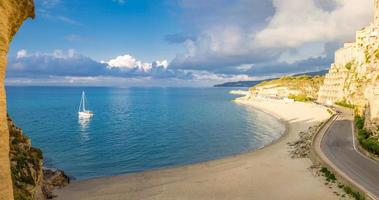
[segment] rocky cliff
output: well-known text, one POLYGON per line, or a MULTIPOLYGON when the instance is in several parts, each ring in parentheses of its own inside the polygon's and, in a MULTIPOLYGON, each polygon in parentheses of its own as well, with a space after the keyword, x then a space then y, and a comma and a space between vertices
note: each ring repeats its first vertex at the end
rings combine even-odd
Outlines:
POLYGON ((0 164, 0 200, 6 200, 13 199, 13 194, 11 177, 9 155, 9 132, 7 124, 6 98, 5 93, 4 83, 6 68, 6 57, 9 47, 9 45, 13 37, 21 25, 22 25, 23 21, 30 17, 34 17, 34 5, 33 0, 0 0, 0 164))
MULTIPOLYGON (((345 104, 350 104, 355 106, 357 114, 366 116, 366 129, 370 130, 374 135, 379 136, 379 65, 379 18, 375 17, 374 22, 368 26, 356 32, 356 41, 351 43, 346 43, 343 48, 339 49, 335 54, 335 61, 331 66, 329 72, 325 77, 324 85, 320 88, 318 102, 326 104, 332 104, 337 102, 341 102, 345 104)), ((375 16, 379 16, 379 2, 375 0, 375 16)))
POLYGON ((324 78, 320 76, 307 76, 304 75, 300 76, 291 76, 283 77, 279 79, 268 81, 263 82, 251 88, 250 89, 250 93, 254 96, 258 96, 276 98, 291 98, 298 101, 305 101, 316 100, 318 92, 320 87, 323 82, 324 78))
POLYGON ((43 160, 42 153, 39 149, 32 147, 30 139, 26 136, 25 136, 20 128, 16 127, 12 120, 8 118, 8 126, 10 137, 10 151, 11 169, 12 179, 14 187, 14 199, 43 199, 42 185, 43 179, 43 175, 42 164, 43 160))
POLYGON ((24 135, 22 130, 16 126, 10 118, 8 118, 8 125, 10 138, 9 142, 10 146, 11 173, 12 177, 14 194, 14 199, 19 200, 41 200, 53 197, 52 192, 56 187, 63 187, 69 183, 69 179, 62 171, 54 169, 43 169, 43 156, 41 150, 32 146, 30 139, 25 135, 24 135))

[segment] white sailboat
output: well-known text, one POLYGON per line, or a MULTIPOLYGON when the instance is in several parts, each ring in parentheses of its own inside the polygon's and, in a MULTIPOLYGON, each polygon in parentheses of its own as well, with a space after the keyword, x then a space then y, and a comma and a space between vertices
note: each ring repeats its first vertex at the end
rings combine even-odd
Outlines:
POLYGON ((85 97, 85 93, 83 90, 82 95, 79 108, 78 114, 79 118, 87 118, 87 119, 92 117, 93 116, 93 112, 89 110, 86 110, 85 105, 86 102, 85 97))

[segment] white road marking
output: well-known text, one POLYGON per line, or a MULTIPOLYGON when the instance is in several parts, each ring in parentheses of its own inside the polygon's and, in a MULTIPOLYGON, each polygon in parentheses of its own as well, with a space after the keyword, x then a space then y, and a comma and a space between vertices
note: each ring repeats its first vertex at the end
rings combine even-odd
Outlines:
POLYGON ((351 123, 352 128, 353 144, 354 150, 364 158, 364 159, 369 160, 369 161, 375 163, 373 164, 378 164, 378 163, 365 155, 360 151, 358 150, 355 137, 355 131, 354 127, 355 128, 353 123, 351 123))
MULTIPOLYGON (((363 191, 367 194, 365 195, 374 200, 378 198, 370 192, 364 187, 354 180, 338 167, 329 159, 323 151, 321 147, 324 139, 326 138, 326 136, 330 130, 330 129, 341 116, 340 114, 336 114, 336 115, 333 119, 330 124, 327 128, 322 136, 319 147, 321 152, 324 156, 328 165, 338 172, 350 182, 354 185, 359 188, 363 191)), ((355 151, 365 159, 375 163, 376 164, 378 163, 376 162, 370 158, 368 158, 362 153, 358 150, 356 145, 355 136, 354 121, 351 122, 353 141, 353 147, 355 151)))
MULTIPOLYGON (((376 165, 377 163, 370 158, 367 158, 366 155, 365 155, 358 150, 357 148, 355 136, 355 129, 354 122, 355 121, 351 122, 352 133, 353 145, 354 150, 365 159, 375 163, 376 165)), ((366 195, 370 197, 370 198, 376 200, 374 199, 378 199, 374 196, 376 195, 374 195, 367 190, 365 188, 366 192, 366 195)), ((363 185, 362 187, 364 188, 363 185)))

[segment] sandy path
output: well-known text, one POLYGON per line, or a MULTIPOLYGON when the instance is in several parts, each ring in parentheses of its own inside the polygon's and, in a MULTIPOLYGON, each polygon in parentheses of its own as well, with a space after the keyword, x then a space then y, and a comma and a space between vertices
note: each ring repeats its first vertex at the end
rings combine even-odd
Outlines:
POLYGON ((312 163, 307 159, 291 159, 288 154, 287 142, 295 140, 299 131, 305 130, 310 126, 327 119, 329 115, 324 108, 311 104, 295 103, 287 104, 274 102, 251 101, 247 102, 242 101, 238 103, 246 103, 281 118, 288 123, 288 133, 274 144, 257 151, 223 159, 181 167, 151 171, 147 172, 75 182, 67 187, 57 191, 58 199, 162 199, 166 200, 175 199, 213 199, 217 200, 224 199, 232 200, 245 199, 304 199, 325 200, 338 198, 323 183, 320 179, 314 177, 307 169, 312 163))

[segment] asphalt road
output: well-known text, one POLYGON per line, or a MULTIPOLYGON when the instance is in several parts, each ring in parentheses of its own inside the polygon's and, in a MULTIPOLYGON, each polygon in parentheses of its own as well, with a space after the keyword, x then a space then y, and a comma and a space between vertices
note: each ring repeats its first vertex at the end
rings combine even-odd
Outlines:
POLYGON ((329 128, 321 142, 321 150, 330 161, 341 171, 355 182, 371 193, 375 198, 379 200, 379 162, 374 161, 360 153, 354 146, 353 126, 353 117, 350 110, 340 109, 341 113, 333 124, 329 128))

